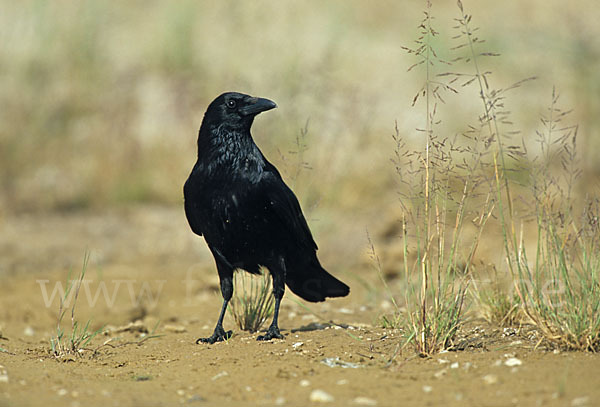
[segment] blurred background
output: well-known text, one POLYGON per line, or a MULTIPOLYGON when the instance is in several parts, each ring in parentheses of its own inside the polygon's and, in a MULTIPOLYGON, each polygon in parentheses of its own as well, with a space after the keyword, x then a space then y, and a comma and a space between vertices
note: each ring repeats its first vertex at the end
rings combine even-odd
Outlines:
MULTIPOLYGON (((88 1, 2 0, 0 16, 0 229, 4 228, 4 253, 28 243, 16 240, 24 227, 11 225, 10 219, 76 215, 92 230, 102 229, 107 221, 85 217, 113 210, 135 211, 141 205, 161 208, 154 217, 176 220, 178 234, 188 235, 182 208, 182 186, 195 160, 197 131, 208 103, 223 91, 238 91, 275 100, 279 108, 258 117, 253 128, 254 138, 267 157, 280 169, 300 200, 327 260, 352 263, 365 246, 365 228, 373 229, 376 239, 386 239, 386 224, 398 221, 398 185, 392 159, 396 142, 392 139, 396 122, 402 139, 417 150, 424 147, 423 135, 414 129, 425 125, 424 107, 410 105, 424 78, 422 70, 406 71, 416 60, 401 48, 414 46, 425 6, 425 1, 251 1, 88 1)), ((592 0, 465 1, 464 5, 485 41, 485 51, 501 53, 500 57, 485 60, 483 70, 492 71, 493 87, 504 87, 529 76, 539 78, 512 92, 506 103, 523 138, 534 137, 540 118, 551 102, 552 87, 556 85, 562 108, 574 110, 570 121, 580 123, 580 145, 587 173, 599 174, 600 122, 600 31, 598 5, 592 0)), ((473 87, 447 99, 439 114, 444 124, 439 131, 450 137, 476 122, 482 105, 473 87)), ((458 9, 454 1, 434 2, 432 10, 438 32, 435 47, 450 61, 458 9)), ((85 247, 88 238, 70 234, 69 228, 58 222, 45 226, 49 240, 56 235, 85 247)), ((139 223, 157 225, 154 246, 165 236, 161 224, 144 220, 139 223)), ((112 233, 138 239, 140 230, 116 231, 112 233)), ((33 236, 36 232, 36 221, 29 222, 33 236)), ((77 247, 77 262, 84 252, 77 247)))

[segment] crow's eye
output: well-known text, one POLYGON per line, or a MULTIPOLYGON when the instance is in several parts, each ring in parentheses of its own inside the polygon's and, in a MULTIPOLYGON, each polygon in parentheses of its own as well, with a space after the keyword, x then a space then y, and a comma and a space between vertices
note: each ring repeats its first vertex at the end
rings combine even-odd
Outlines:
POLYGON ((232 100, 228 100, 226 103, 229 108, 235 108, 236 105, 236 101, 231 99, 232 100))

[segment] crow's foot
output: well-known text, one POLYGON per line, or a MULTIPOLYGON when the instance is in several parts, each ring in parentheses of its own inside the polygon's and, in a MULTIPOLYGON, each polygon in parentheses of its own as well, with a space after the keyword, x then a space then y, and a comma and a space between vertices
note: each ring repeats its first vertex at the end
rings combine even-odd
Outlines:
POLYGON ((200 338, 196 340, 196 344, 201 343, 205 343, 212 344, 216 342, 225 341, 231 338, 232 336, 232 330, 226 331, 221 327, 217 327, 211 336, 206 338, 200 338))
POLYGON ((258 341, 266 341, 270 340, 274 338, 280 339, 284 339, 284 337, 280 332, 279 328, 275 326, 270 326, 265 335, 259 335, 257 338, 258 341))

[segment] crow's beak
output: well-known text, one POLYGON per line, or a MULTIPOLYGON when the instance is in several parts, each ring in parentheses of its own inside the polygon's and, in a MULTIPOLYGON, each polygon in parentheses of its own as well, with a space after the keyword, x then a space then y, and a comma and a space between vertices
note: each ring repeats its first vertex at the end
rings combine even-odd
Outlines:
POLYGON ((244 115, 255 115, 265 111, 267 111, 277 107, 277 105, 272 101, 268 99, 262 98, 258 98, 254 97, 246 100, 246 106, 245 106, 238 110, 244 115))

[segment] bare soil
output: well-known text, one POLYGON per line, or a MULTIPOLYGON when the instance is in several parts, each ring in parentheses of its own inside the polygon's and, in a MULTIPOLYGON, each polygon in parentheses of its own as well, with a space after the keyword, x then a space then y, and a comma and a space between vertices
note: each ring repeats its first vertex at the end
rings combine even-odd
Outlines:
MULTIPOLYGON (((409 346, 402 347, 402 332, 381 328, 376 322, 389 304, 369 287, 377 286, 378 277, 372 269, 356 266, 351 270, 331 270, 352 286, 349 297, 320 304, 305 304, 288 292, 284 300, 280 325, 286 339, 257 343, 256 335, 239 330, 228 315, 225 325, 235 333, 228 342, 211 345, 195 344, 197 338, 211 334, 221 303, 213 262, 202 241, 188 231, 181 209, 144 207, 97 214, 27 215, 0 218, 0 406, 101 406, 224 405, 271 405, 302 406, 316 404, 334 405, 563 406, 600 406, 600 360, 596 354, 548 350, 531 327, 502 328, 490 326, 472 314, 461 332, 457 350, 420 359, 409 346), (91 320, 91 330, 102 330, 81 353, 57 358, 50 352, 50 338, 56 335, 59 294, 51 295, 59 282, 64 286, 70 269, 72 278, 77 277, 86 248, 91 251, 90 265, 75 308, 75 318, 81 323, 91 320), (318 389, 326 392, 330 401, 317 401, 318 389)), ((70 332, 71 320, 70 307, 61 325, 70 332)), ((324 256, 330 264, 337 253, 324 256)), ((328 251, 325 238, 320 251, 328 251)))

